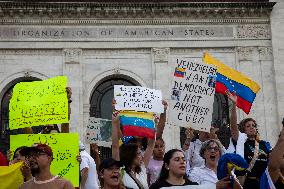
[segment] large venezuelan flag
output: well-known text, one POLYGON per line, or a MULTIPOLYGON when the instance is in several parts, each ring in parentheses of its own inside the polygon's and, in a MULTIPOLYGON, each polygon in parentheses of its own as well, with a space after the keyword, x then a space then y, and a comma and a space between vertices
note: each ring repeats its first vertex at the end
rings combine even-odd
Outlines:
POLYGON ((231 68, 224 64, 220 61, 211 56, 207 53, 205 53, 203 59, 205 63, 214 65, 217 67, 217 71, 216 92, 219 93, 226 94, 227 89, 231 92, 235 92, 238 98, 237 99, 237 107, 241 108, 245 113, 249 114, 252 104, 255 98, 256 94, 260 89, 260 86, 255 82, 246 76, 239 72, 231 68))
POLYGON ((123 135, 126 136, 137 136, 151 138, 155 138, 155 133, 154 114, 152 113, 142 112, 126 111, 122 111, 120 114, 120 122, 122 126, 123 135))

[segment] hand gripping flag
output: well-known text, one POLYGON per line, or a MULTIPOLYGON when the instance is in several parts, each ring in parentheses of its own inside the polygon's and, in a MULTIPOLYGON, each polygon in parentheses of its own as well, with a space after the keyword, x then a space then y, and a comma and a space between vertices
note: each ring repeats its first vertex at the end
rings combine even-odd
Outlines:
POLYGON ((260 89, 260 86, 254 81, 249 78, 243 74, 231 68, 212 56, 207 53, 205 53, 203 59, 205 63, 214 65, 217 67, 217 71, 216 92, 219 93, 226 94, 227 89, 228 90, 232 93, 232 92, 236 93, 237 97, 237 107, 238 107, 243 110, 246 114, 249 114, 252 104, 255 98, 256 94, 260 89))
POLYGON ((154 114, 152 113, 142 112, 126 111, 122 111, 120 114, 120 122, 122 126, 122 131, 124 136, 135 136, 151 138, 155 138, 155 131, 154 114))
MULTIPOLYGON (((245 159, 240 156, 240 155, 232 153, 225 153, 219 160, 217 170, 217 178, 220 180, 231 174, 231 172, 234 168, 234 170, 242 171, 248 168, 249 165, 248 164, 245 159)), ((233 188, 233 179, 231 179, 231 183, 229 187, 225 188, 227 189, 229 189, 233 188)))

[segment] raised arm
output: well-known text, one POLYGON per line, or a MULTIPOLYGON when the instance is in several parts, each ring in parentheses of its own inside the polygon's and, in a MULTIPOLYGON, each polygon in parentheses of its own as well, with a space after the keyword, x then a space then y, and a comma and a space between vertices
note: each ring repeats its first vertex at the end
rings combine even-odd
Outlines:
POLYGON ((273 150, 270 155, 270 158, 268 166, 268 170, 271 178, 274 183, 278 180, 280 173, 281 164, 282 165, 284 165, 284 159, 283 161, 284 153, 284 127, 283 127, 279 138, 273 150))
POLYGON ((239 136, 239 131, 237 123, 237 115, 236 110, 237 96, 235 94, 231 93, 228 90, 227 93, 228 98, 232 103, 231 115, 230 124, 230 129, 232 137, 234 141, 237 141, 239 136))
POLYGON ((162 103, 164 106, 164 112, 160 114, 160 118, 158 123, 157 126, 157 133, 156 137, 158 138, 162 138, 163 133, 166 121, 166 113, 168 105, 166 101, 164 100, 163 99, 162 103))
POLYGON ((153 151, 155 144, 155 139, 149 139, 148 142, 148 144, 144 154, 143 160, 145 167, 147 167, 152 156, 153 151))
MULTIPOLYGON (((71 110, 71 106, 72 98, 71 100, 72 92, 72 91, 70 87, 66 87, 67 96, 68 100, 68 121, 70 121, 71 110)), ((61 132, 64 133, 69 133, 69 123, 62 123, 61 126, 61 132)))
POLYGON ((116 116, 112 121, 112 158, 118 161, 120 160, 119 151, 119 129, 120 125, 119 116, 116 116))

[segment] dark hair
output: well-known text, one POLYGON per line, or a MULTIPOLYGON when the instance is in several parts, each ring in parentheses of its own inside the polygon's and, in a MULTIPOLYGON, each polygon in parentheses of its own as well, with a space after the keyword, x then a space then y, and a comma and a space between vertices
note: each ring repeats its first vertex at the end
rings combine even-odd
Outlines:
MULTIPOLYGON (((178 149, 173 149, 169 150, 169 151, 165 153, 163 160, 163 165, 161 170, 160 175, 158 179, 158 180, 162 181, 160 180, 164 180, 168 179, 169 174, 169 170, 167 168, 166 170, 166 165, 169 165, 170 161, 170 160, 173 156, 173 154, 177 152, 182 152, 183 154, 183 151, 178 149)), ((183 176, 186 177, 186 175, 183 176)))
MULTIPOLYGON (((130 172, 135 158, 137 157, 137 153, 139 149, 138 145, 136 144, 131 143, 129 144, 122 144, 120 147, 120 160, 121 162, 125 167, 126 172, 130 172)), ((142 167, 138 166, 135 169, 136 174, 141 172, 141 168, 142 167)))
POLYGON ((219 141, 214 139, 212 139, 205 141, 202 145, 200 151, 200 156, 204 159, 205 159, 204 156, 205 151, 209 148, 210 144, 210 143, 214 143, 217 144, 217 145, 219 149, 220 157, 222 156, 223 152, 222 145, 219 141))
POLYGON ((44 128, 42 132, 42 134, 51 134, 49 133, 53 130, 56 130, 59 134, 60 132, 58 127, 55 123, 54 125, 49 125, 44 128))
POLYGON ((162 141, 163 144, 165 144, 165 141, 161 138, 163 137, 159 137, 155 140, 158 141, 158 140, 162 141))
POLYGON ((257 125, 256 121, 252 118, 245 118, 247 119, 243 119, 239 124, 239 128, 240 132, 244 133, 245 131, 244 132, 245 125, 247 122, 252 121, 253 121, 256 127, 257 127, 257 125))
POLYGON ((25 146, 21 146, 17 148, 14 152, 13 157, 13 161, 16 157, 15 158, 16 155, 16 153, 18 150, 21 155, 24 155, 20 153, 21 150, 27 147, 25 146))

